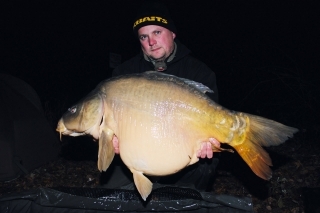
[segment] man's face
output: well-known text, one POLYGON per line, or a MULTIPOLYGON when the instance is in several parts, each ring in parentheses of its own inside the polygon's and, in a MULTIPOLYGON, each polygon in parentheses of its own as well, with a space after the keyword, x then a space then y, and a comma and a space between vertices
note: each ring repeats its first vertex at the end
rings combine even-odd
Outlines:
POLYGON ((174 49, 174 39, 176 35, 171 31, 163 27, 155 25, 149 25, 143 27, 138 30, 138 37, 140 41, 142 50, 146 55, 153 59, 158 60, 163 60, 167 58, 172 52, 174 49))

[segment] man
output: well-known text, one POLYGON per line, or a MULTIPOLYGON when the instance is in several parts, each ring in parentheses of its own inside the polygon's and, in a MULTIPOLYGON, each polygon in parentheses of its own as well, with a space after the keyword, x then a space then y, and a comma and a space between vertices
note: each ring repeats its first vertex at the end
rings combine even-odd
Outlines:
MULTIPOLYGON (((190 51, 176 39, 176 28, 172 20, 166 7, 159 2, 151 1, 146 1, 142 6, 138 13, 137 17, 134 22, 133 29, 135 35, 140 41, 142 52, 136 56, 117 67, 113 72, 113 76, 148 71, 153 70, 200 82, 212 89, 215 92, 207 95, 218 103, 218 94, 215 75, 213 71, 203 63, 191 56, 190 51)), ((216 167, 218 163, 218 159, 210 159, 213 157, 212 144, 216 146, 220 146, 219 142, 212 138, 207 142, 203 142, 197 156, 203 159, 198 163, 189 167, 178 173, 170 176, 159 178, 153 181, 164 184, 174 184, 180 186, 189 186, 194 187, 199 190, 210 190, 210 184, 216 167)), ((130 174, 124 175, 127 171, 123 171, 124 164, 117 158, 111 170, 114 170, 115 175, 109 173, 109 179, 104 186, 110 188, 119 187, 126 188, 125 185, 131 182, 130 174)), ((114 148, 116 153, 120 153, 118 138, 114 137, 113 142, 114 148)))

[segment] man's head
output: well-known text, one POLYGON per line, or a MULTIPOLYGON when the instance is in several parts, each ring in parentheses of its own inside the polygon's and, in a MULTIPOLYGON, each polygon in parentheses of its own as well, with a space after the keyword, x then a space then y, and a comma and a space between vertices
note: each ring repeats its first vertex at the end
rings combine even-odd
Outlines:
POLYGON ((163 60, 171 54, 174 49, 174 40, 176 36, 176 28, 171 18, 167 8, 161 3, 157 1, 152 1, 148 0, 142 5, 134 22, 133 29, 134 33, 138 38, 141 44, 142 50, 147 56, 154 60, 163 60))
POLYGON ((155 25, 148 25, 143 27, 138 30, 138 37, 140 41, 141 47, 144 54, 151 58, 153 60, 165 60, 173 51, 175 46, 174 45, 174 39, 176 35, 171 31, 163 27, 155 25))

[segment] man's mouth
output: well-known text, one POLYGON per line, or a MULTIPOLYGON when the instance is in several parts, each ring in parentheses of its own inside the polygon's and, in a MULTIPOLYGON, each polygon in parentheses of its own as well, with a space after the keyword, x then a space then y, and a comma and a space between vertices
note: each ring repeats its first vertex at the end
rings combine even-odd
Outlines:
POLYGON ((160 47, 156 48, 150 50, 152 51, 156 51, 160 49, 160 47))

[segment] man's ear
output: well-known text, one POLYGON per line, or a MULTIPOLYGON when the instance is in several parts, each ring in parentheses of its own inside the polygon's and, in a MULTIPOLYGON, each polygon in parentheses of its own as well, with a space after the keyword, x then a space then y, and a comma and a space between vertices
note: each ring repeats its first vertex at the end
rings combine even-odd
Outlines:
POLYGON ((176 36, 176 34, 172 32, 172 36, 174 40, 176 36))

